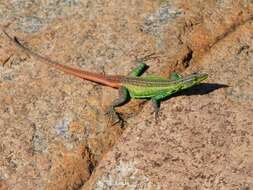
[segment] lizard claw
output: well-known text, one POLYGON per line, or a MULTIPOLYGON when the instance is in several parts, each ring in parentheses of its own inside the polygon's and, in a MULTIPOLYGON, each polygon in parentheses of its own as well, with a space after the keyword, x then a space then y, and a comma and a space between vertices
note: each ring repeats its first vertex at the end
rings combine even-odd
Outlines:
POLYGON ((115 109, 113 107, 109 107, 111 108, 108 108, 106 112, 103 114, 106 115, 110 114, 111 115, 116 113, 115 109))
POLYGON ((109 108, 105 113, 105 115, 109 115, 110 117, 108 120, 108 124, 111 120, 112 124, 112 126, 120 122, 121 123, 123 123, 124 122, 122 118, 119 113, 116 112, 114 108, 109 108))
POLYGON ((137 59, 135 60, 138 64, 139 63, 145 62, 151 59, 156 59, 157 57, 156 58, 155 53, 151 53, 149 54, 139 58, 135 58, 137 59))

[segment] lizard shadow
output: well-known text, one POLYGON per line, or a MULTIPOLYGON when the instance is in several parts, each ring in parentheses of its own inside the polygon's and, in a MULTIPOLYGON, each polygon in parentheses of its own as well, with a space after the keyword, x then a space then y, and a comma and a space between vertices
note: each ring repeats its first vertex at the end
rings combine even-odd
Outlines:
POLYGON ((176 93, 176 95, 184 95, 188 96, 195 95, 202 95, 207 94, 211 92, 221 88, 225 88, 229 87, 229 86, 225 84, 213 83, 202 83, 189 89, 184 90, 180 92, 176 93))
POLYGON ((171 95, 172 96, 167 97, 161 100, 164 101, 165 101, 171 98, 173 98, 179 96, 187 96, 198 95, 202 95, 207 94, 211 92, 221 88, 225 88, 229 87, 229 86, 225 84, 211 83, 202 83, 189 89, 186 89, 184 90, 171 95))

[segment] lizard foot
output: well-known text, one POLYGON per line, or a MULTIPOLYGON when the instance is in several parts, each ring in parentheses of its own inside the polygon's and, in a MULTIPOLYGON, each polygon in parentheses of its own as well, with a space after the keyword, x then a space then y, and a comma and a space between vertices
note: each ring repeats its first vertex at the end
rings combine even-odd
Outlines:
POLYGON ((149 60, 157 60, 155 61, 159 63, 160 61, 158 57, 154 55, 156 54, 155 53, 151 53, 149 54, 139 58, 136 57, 135 60, 135 62, 139 63, 143 63, 149 60))
POLYGON ((105 115, 109 115, 108 124, 111 123, 112 126, 118 123, 120 123, 121 127, 122 125, 123 127, 124 121, 120 114, 116 112, 114 108, 109 108, 105 113, 105 115))
POLYGON ((155 110, 151 113, 154 114, 155 118, 155 124, 158 124, 160 120, 159 117, 159 112, 155 110))

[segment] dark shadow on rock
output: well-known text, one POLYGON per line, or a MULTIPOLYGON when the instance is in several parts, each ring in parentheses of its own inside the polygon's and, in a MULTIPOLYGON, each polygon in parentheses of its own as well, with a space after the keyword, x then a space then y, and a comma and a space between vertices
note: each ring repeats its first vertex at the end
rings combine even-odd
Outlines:
POLYGON ((202 95, 207 94, 220 88, 225 88, 229 87, 229 86, 225 84, 211 83, 202 83, 189 89, 187 89, 178 93, 180 95, 184 95, 188 96, 195 95, 202 95))
POLYGON ((225 84, 211 83, 202 83, 189 89, 183 90, 174 94, 173 94, 170 96, 165 98, 158 102, 158 107, 160 108, 161 101, 165 101, 171 98, 173 98, 179 96, 185 96, 198 95, 202 95, 207 94, 220 88, 225 88, 229 87, 229 86, 225 84))
POLYGON ((181 96, 185 96, 198 95, 202 95, 207 94, 220 88, 225 88, 229 87, 229 86, 225 84, 211 83, 202 83, 189 89, 183 90, 163 99, 162 101, 167 100, 174 97, 181 96))

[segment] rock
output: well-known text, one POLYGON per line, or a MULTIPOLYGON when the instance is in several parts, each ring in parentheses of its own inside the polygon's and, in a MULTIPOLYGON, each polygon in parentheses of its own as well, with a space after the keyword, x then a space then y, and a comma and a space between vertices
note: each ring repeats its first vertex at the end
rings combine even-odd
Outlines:
POLYGON ((127 74, 136 64, 135 59, 155 52, 155 58, 147 61, 150 66, 148 73, 156 73, 168 76, 171 71, 177 71, 186 74, 200 70, 209 74, 207 83, 181 93, 161 103, 160 123, 155 125, 151 104, 144 101, 132 101, 118 110, 127 123, 112 125, 108 124, 108 117, 103 113, 117 95, 115 90, 73 77, 50 68, 20 51, 10 44, 4 35, 0 35, 0 63, 5 65, 0 67, 0 189, 169 189, 251 189, 253 176, 252 171, 253 150, 252 139, 253 92, 252 77, 253 70, 252 63, 253 58, 252 35, 253 5, 248 1, 213 1, 197 2, 169 1, 99 1, 73 0, 69 1, 45 2, 37 3, 18 1, 7 2, 0 4, 0 13, 1 27, 7 27, 8 34, 15 35, 35 51, 53 60, 81 69, 112 74, 127 74))

